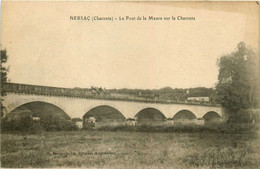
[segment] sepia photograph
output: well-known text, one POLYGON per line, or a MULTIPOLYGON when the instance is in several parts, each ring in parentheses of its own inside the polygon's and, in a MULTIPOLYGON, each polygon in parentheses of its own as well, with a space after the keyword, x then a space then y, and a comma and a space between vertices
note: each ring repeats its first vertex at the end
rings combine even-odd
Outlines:
POLYGON ((213 168, 254 169, 260 168, 260 59, 259 51, 260 41, 260 6, 258 1, 185 1, 159 2, 149 1, 50 1, 2 0, 1 7, 0 47, 1 51, 1 93, 0 168, 95 168, 142 169, 147 168, 158 169, 209 169, 213 168))

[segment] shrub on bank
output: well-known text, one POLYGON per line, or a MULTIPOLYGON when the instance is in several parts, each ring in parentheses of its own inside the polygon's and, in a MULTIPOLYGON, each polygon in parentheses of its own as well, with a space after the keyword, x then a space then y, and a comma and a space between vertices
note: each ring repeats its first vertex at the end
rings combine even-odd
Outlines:
POLYGON ((23 117, 19 120, 15 120, 7 121, 6 119, 2 119, 1 122, 1 131, 19 131, 33 133, 37 133, 43 131, 43 129, 39 122, 33 121, 30 117, 24 116, 26 117, 23 117))
POLYGON ((258 126, 254 124, 244 124, 228 125, 224 123, 220 123, 222 124, 206 125, 202 125, 204 126, 198 125, 185 125, 165 126, 151 126, 147 125, 137 126, 104 126, 96 129, 90 128, 85 129, 85 130, 89 130, 110 131, 121 131, 140 132, 167 132, 188 133, 203 133, 201 132, 210 133, 235 133, 239 134, 246 133, 253 133, 259 130, 259 126, 258 126))
POLYGON ((47 131, 55 131, 70 130, 76 130, 77 128, 76 124, 68 120, 45 120, 40 122, 42 127, 47 131))
POLYGON ((34 121, 30 116, 24 116, 26 117, 22 117, 18 120, 10 120, 2 119, 1 122, 1 130, 4 131, 17 131, 28 132, 33 133, 43 131, 52 131, 71 130, 76 130, 77 128, 76 124, 71 121, 67 120, 55 120, 51 119, 47 120, 48 119, 38 121, 34 121))

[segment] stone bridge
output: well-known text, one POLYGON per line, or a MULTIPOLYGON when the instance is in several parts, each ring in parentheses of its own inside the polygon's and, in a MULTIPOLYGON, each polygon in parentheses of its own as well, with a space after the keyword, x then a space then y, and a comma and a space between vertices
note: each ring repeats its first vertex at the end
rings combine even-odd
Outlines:
POLYGON ((19 84, 15 84, 5 87, 7 94, 4 98, 3 104, 6 110, 6 114, 7 114, 19 107, 26 104, 38 102, 50 104, 62 110, 71 118, 83 118, 84 115, 94 109, 104 106, 110 107, 120 112, 126 119, 131 118, 135 118, 139 112, 144 112, 149 109, 153 109, 163 114, 164 118, 173 118, 179 113, 187 111, 192 113, 197 118, 201 118, 205 117, 208 113, 215 114, 215 116, 222 117, 223 111, 221 107, 216 106, 204 105, 184 104, 161 102, 155 102, 157 101, 149 102, 142 101, 107 99, 98 98, 82 97, 78 97, 71 95, 59 95, 54 92, 50 92, 49 88, 49 94, 40 94, 31 89, 26 91, 25 88, 18 88, 19 84))

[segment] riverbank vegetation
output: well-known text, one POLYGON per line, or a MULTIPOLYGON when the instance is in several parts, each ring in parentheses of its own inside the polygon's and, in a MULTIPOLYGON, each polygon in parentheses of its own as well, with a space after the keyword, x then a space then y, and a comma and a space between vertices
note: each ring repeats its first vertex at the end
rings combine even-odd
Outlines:
POLYGON ((259 137, 256 133, 236 134, 217 133, 203 132, 193 133, 137 132, 118 132, 98 131, 94 131, 74 131, 44 132, 35 134, 15 133, 1 133, 1 167, 9 167, 13 168, 24 167, 61 167, 120 168, 214 168, 239 168, 243 169, 248 168, 258 168, 260 164, 260 154, 259 137))

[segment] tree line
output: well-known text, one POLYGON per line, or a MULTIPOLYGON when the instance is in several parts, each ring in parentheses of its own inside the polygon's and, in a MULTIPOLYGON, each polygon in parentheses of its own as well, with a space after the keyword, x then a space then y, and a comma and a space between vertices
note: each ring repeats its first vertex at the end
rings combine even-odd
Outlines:
POLYGON ((160 100, 182 101, 184 101, 189 97, 209 97, 212 103, 216 103, 216 90, 213 88, 198 87, 194 88, 190 88, 182 89, 184 88, 179 88, 163 87, 165 88, 157 89, 145 89, 147 90, 139 89, 125 89, 127 88, 121 89, 114 89, 106 90, 110 93, 114 93, 125 94, 137 97, 147 97, 158 96, 160 100))

